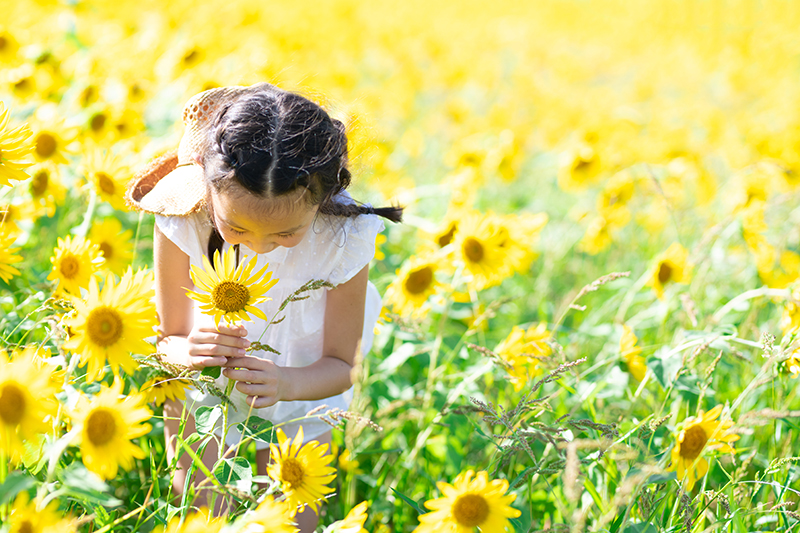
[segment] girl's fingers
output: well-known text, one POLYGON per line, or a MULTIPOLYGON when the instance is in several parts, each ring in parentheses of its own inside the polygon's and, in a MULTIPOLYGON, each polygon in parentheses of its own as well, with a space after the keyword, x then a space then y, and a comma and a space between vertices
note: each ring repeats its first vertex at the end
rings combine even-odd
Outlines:
POLYGON ((242 337, 246 336, 247 332, 246 328, 240 325, 234 326, 230 326, 221 324, 217 327, 211 326, 199 326, 197 329, 198 331, 215 333, 220 333, 224 335, 236 336, 237 337, 242 337))
POLYGON ((224 366, 231 368, 242 368, 252 370, 267 370, 271 365, 274 366, 273 362, 253 356, 241 356, 237 357, 233 357, 229 358, 224 366))
POLYGON ((221 357, 192 356, 190 361, 192 365, 195 369, 200 369, 208 367, 218 366, 222 366, 227 358, 221 357))
POLYGON ((251 406, 256 409, 261 408, 268 407, 273 405, 277 402, 274 398, 265 396, 247 396, 247 405, 251 406))
POLYGON ((210 356, 222 361, 217 365, 221 366, 225 365, 228 357, 235 357, 244 355, 246 353, 244 348, 233 347, 220 344, 192 344, 189 349, 189 354, 192 356, 210 356))
MULTIPOLYGON (((199 330, 193 331, 189 334, 188 339, 190 343, 198 345, 205 344, 214 344, 244 349, 249 347, 250 343, 246 338, 210 331, 199 330)), ((243 355, 247 352, 243 352, 234 355, 243 355)))

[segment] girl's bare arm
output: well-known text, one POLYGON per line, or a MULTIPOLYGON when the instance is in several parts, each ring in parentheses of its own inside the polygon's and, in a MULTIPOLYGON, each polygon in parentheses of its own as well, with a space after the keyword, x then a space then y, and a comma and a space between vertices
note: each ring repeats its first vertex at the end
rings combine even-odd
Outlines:
POLYGON ((154 239, 155 279, 156 308, 160 319, 158 342, 158 351, 166 355, 168 362, 198 368, 224 365, 227 356, 242 355, 249 342, 243 338, 246 333, 244 327, 229 328, 220 324, 219 330, 199 327, 195 328, 193 322, 193 303, 186 295, 186 290, 194 288, 189 272, 190 258, 164 235, 156 226, 154 239))

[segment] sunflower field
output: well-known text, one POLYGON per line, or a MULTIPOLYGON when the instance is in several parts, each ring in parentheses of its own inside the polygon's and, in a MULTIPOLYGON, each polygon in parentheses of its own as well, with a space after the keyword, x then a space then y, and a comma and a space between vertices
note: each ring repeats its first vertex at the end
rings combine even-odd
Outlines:
MULTIPOLYGON (((800 37, 800 3, 790 0, 575 0, 422 2, 299 1, 0 0, 0 533, 112 532, 295 532, 296 510, 306 505, 320 512, 318 531, 360 533, 800 531, 800 37), (373 349, 357 360, 351 408, 309 413, 334 427, 332 448, 288 438, 266 421, 254 417, 239 425, 241 445, 221 453, 211 472, 197 458, 197 450, 220 440, 213 427, 228 420, 227 407, 198 410, 196 432, 178 446, 194 460, 182 494, 172 490, 177 464, 166 452, 163 403, 194 386, 227 397, 204 374, 166 363, 154 348, 159 321, 153 301, 153 217, 129 209, 124 192, 134 172, 181 141, 183 103, 205 89, 265 81, 301 94, 321 104, 347 125, 354 198, 377 205, 402 204, 405 218, 379 235, 369 276, 384 297, 373 349), (255 471, 255 442, 270 443, 273 462, 265 474, 255 471), (225 505, 224 512, 208 511, 197 484, 225 505)), ((326 289, 311 279, 303 292, 326 289)))

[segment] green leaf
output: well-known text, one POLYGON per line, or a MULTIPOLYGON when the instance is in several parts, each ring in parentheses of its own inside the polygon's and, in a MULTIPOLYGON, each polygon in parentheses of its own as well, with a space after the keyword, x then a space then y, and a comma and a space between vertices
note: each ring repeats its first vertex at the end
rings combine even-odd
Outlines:
POLYGON ((221 374, 221 366, 216 366, 214 367, 207 367, 202 370, 201 375, 211 377, 215 379, 219 378, 221 374))
POLYGON ((245 422, 237 424, 236 427, 243 435, 265 443, 277 442, 277 436, 272 423, 256 416, 250 416, 245 422))
POLYGON ((251 483, 253 475, 251 466, 248 460, 243 457, 234 457, 232 458, 225 458, 217 462, 213 472, 214 476, 223 484, 229 484, 241 481, 245 482, 249 485, 251 483))
POLYGON ((424 514, 425 512, 419 505, 408 497, 396 490, 396 489, 392 488, 391 490, 404 501, 413 508, 419 513, 424 514))
POLYGON ((27 490, 34 485, 34 480, 21 472, 13 472, 7 476, 5 481, 0 487, 0 505, 4 504, 13 500, 19 493, 27 490))
POLYGON ((208 406, 201 406, 196 410, 195 417, 195 423, 196 429, 199 434, 206 435, 212 432, 217 421, 222 415, 222 410, 221 406, 210 407, 208 406))
POLYGON ((677 479, 677 472, 674 471, 661 474, 656 474, 652 475, 647 479, 646 484, 656 484, 665 483, 677 479))
POLYGON ((59 492, 78 501, 110 507, 117 507, 123 504, 122 501, 114 497, 111 488, 101 479, 95 474, 87 470, 82 463, 72 463, 62 474, 62 481, 63 485, 59 492))
POLYGON ((519 475, 515 477, 513 481, 509 484, 509 488, 512 489, 516 487, 521 483, 525 481, 529 474, 535 471, 535 467, 528 467, 522 471, 519 475))
POLYGON ((625 528, 623 533, 658 533, 658 528, 650 523, 643 523, 630 524, 625 528))

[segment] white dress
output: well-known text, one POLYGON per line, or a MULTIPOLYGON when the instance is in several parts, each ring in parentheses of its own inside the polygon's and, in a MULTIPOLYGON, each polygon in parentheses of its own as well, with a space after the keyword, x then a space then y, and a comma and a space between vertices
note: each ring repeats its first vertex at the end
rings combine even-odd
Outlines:
MULTIPOLYGON (((244 245, 240 245, 240 257, 256 258, 257 262, 254 273, 268 263, 273 277, 279 280, 268 293, 272 300, 259 305, 269 319, 273 316, 283 300, 311 279, 322 279, 337 286, 349 280, 371 261, 375 252, 375 238, 385 227, 378 215, 362 215, 350 218, 318 215, 301 242, 293 248, 279 247, 269 253, 257 254, 244 245)), ((260 340, 279 351, 280 355, 257 350, 249 354, 274 361, 278 366, 301 367, 310 365, 322 356, 323 340, 323 326, 327 288, 306 293, 309 297, 305 300, 289 303, 283 313, 286 317, 281 323, 271 325, 260 340)), ((352 398, 352 390, 323 400, 279 402, 270 407, 251 410, 245 400, 246 396, 235 389, 230 397, 238 409, 229 409, 230 426, 227 440, 229 445, 236 445, 241 437, 235 426, 251 413, 281 427, 288 436, 293 436, 302 424, 306 442, 331 429, 329 425, 315 417, 293 422, 323 404, 333 408, 347 409, 352 398)), ((189 256, 191 264, 202 268, 202 259, 206 252, 211 226, 207 211, 201 210, 186 217, 167 217, 156 215, 156 224, 163 234, 189 256)), ((369 282, 367 291, 361 353, 367 353, 372 345, 374 328, 381 310, 381 298, 376 288, 369 282)), ((193 412, 200 405, 218 405, 219 399, 194 389, 187 393, 187 406, 193 412)), ((244 322, 250 342, 259 340, 266 324, 264 320, 254 317, 254 322, 244 322)), ((202 314, 196 304, 193 312, 195 323, 214 324, 213 318, 202 314)), ((216 385, 224 390, 228 379, 221 375, 216 385)), ((267 444, 256 442, 257 448, 264 448, 267 444)), ((231 246, 225 242, 223 252, 231 246)))

